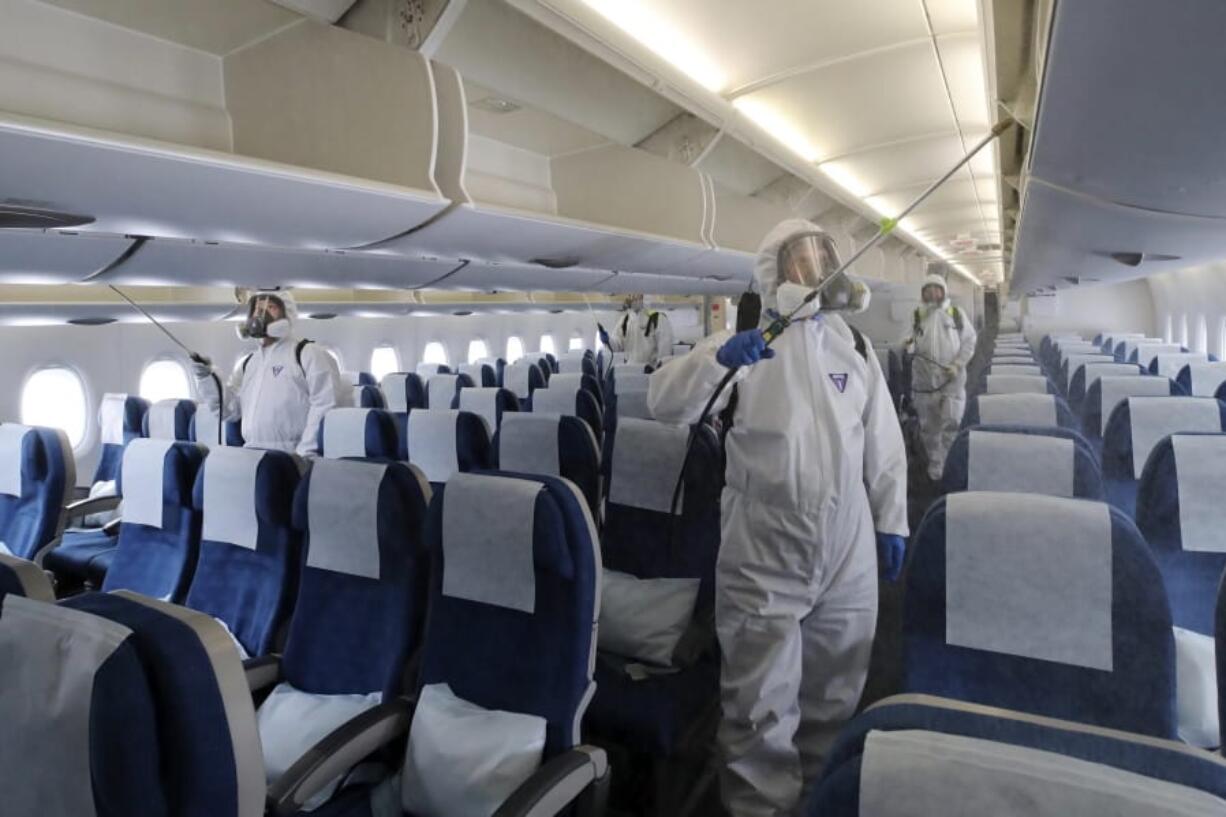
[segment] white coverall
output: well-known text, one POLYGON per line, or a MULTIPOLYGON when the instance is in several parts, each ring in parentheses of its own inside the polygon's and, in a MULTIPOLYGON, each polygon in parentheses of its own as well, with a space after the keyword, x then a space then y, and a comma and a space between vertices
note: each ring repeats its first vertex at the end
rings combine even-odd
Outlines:
MULTIPOLYGON (((323 417, 332 407, 350 405, 349 390, 342 388, 338 369, 334 360, 322 346, 308 342, 302 349, 300 367, 294 353, 300 339, 292 334, 267 346, 260 345, 252 354, 246 366, 237 368, 230 378, 225 390, 225 407, 221 413, 225 421, 241 420, 241 431, 247 447, 282 450, 304 456, 314 456, 319 453, 317 435, 323 417)), ((209 379, 199 381, 198 392, 213 411, 219 410, 215 384, 209 379)))
POLYGON ((947 299, 939 305, 922 305, 918 331, 914 335, 914 357, 912 363, 912 401, 918 416, 921 436, 928 458, 928 476, 935 481, 941 477, 946 457, 959 428, 966 406, 967 365, 975 353, 977 334, 967 315, 963 311, 961 332, 957 326, 949 303, 947 299), (945 366, 956 366, 957 372, 952 376, 944 370, 945 366))
MULTIPOLYGON (((793 324, 775 343, 776 356, 737 371, 738 404, 727 440, 727 484, 722 494, 720 555, 717 569, 716 622, 722 653, 721 690, 723 717, 718 736, 725 765, 722 782, 723 798, 733 817, 786 814, 796 806, 805 783, 815 780, 842 724, 852 716, 865 683, 876 624, 878 569, 874 531, 906 536, 906 461, 902 435, 882 371, 870 347, 865 358, 856 351, 851 331, 841 317, 830 313, 793 324)), ((716 361, 716 352, 731 334, 715 334, 650 377, 649 406, 658 421, 693 424, 727 369, 716 361)), ((777 237, 773 248, 765 244, 757 269, 765 306, 774 307, 775 258, 782 239, 777 237)), ((717 412, 726 406, 731 387, 714 407, 717 412)))
POLYGON ((628 363, 648 365, 655 365, 661 357, 671 356, 674 343, 674 337, 669 319, 666 313, 643 310, 639 312, 628 311, 618 319, 610 336, 609 345, 613 352, 624 353, 628 363), (647 335, 648 321, 652 314, 658 315, 657 322, 651 333, 647 335))

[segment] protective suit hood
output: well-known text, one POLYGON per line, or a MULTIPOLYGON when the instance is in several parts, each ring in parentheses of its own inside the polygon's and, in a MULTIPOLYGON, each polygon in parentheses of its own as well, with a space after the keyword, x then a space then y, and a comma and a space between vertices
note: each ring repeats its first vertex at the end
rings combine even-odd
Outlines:
POLYGON ((762 307, 801 321, 823 309, 854 314, 867 310, 871 294, 867 285, 856 276, 846 273, 826 287, 818 300, 802 305, 803 299, 816 287, 824 284, 841 263, 831 236, 818 225, 805 219, 789 219, 780 223, 768 233, 759 248, 755 268, 755 283, 761 295, 762 307), (780 259, 785 249, 804 236, 822 236, 822 243, 828 244, 828 255, 821 255, 822 276, 819 281, 811 279, 801 283, 797 282, 780 269, 780 259))
POLYGON ((936 274, 927 274, 921 286, 921 300, 923 291, 929 286, 939 286, 943 294, 942 300, 936 304, 929 304, 925 303, 925 306, 945 307, 949 301, 948 285, 946 279, 936 274))
POLYGON ((777 292, 779 281, 778 257, 782 247, 799 236, 821 230, 819 226, 805 219, 788 219, 778 224, 765 237, 759 247, 754 271, 755 281, 762 300, 763 309, 778 310, 777 292))
POLYGON ((288 337, 292 332, 298 316, 298 310, 295 298, 290 290, 274 289, 262 289, 249 292, 246 301, 247 318, 238 328, 239 337, 244 339, 269 337, 276 339, 288 337), (263 298, 267 298, 280 303, 285 316, 277 320, 261 324, 258 320, 253 319, 253 311, 258 301, 263 298))

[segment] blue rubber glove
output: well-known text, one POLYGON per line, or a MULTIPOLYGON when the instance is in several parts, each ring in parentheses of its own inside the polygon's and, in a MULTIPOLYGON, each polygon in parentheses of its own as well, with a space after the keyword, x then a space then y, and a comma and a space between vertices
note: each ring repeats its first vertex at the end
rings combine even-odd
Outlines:
POLYGON ((597 323, 598 328, 599 338, 604 345, 611 348, 610 338, 607 332, 603 326, 597 323))
POLYGON ((892 534, 877 533, 876 537, 879 565, 879 572, 882 578, 889 582, 896 582, 900 575, 904 564, 906 546, 906 541, 904 537, 892 534))
POLYGON ((724 343, 716 353, 716 358, 719 363, 728 368, 734 368, 751 365, 761 360, 774 357, 775 351, 766 345, 762 331, 758 329, 751 329, 736 333, 724 343))

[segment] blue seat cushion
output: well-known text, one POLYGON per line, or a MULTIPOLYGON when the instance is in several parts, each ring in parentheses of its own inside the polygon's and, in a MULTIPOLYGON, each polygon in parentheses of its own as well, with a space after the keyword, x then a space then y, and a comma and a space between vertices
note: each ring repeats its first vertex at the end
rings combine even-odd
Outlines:
POLYGON ((43 561, 44 567, 60 577, 81 582, 87 581, 100 583, 105 571, 100 574, 90 566, 96 557, 114 551, 118 543, 118 539, 105 533, 100 530, 66 530, 61 544, 46 554, 43 561))
POLYGON ((586 715, 586 723, 596 734, 637 750, 668 757, 678 749, 694 724, 708 711, 718 711, 719 689, 719 673, 718 658, 711 656, 678 672, 650 676, 641 680, 632 679, 616 660, 600 655, 594 675, 599 693, 594 697, 586 715))

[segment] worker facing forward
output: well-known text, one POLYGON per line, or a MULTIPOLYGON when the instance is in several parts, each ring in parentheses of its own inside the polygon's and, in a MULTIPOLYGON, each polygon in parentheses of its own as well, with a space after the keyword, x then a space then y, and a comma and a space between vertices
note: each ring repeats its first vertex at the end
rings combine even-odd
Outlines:
POLYGON ((656 366, 661 359, 672 354, 674 336, 668 316, 662 312, 644 309, 644 295, 640 293, 628 296, 624 308, 624 314, 616 323, 612 335, 599 325, 600 340, 615 353, 624 353, 627 363, 656 366))
POLYGON ((694 424, 722 378, 734 368, 733 387, 722 393, 713 410, 723 410, 734 387, 737 397, 726 439, 727 477, 722 499, 721 544, 717 571, 716 624, 722 653, 720 745, 723 763, 722 798, 733 817, 791 814, 806 782, 816 779, 840 728, 853 714, 865 683, 875 629, 879 572, 892 581, 901 570, 907 532, 905 451, 901 432, 882 371, 868 342, 840 316, 866 308, 869 293, 864 284, 846 275, 832 276, 841 264, 832 238, 808 221, 791 219, 774 228, 760 249, 755 272, 766 321, 795 312, 792 325, 768 348, 760 328, 712 336, 650 377, 649 406, 658 421, 694 424), (820 297, 804 304, 806 294, 823 285, 820 297))
POLYGON ((967 366, 974 354, 977 338, 975 330, 962 312, 949 302, 945 278, 930 273, 924 280, 921 290, 921 306, 915 310, 911 336, 906 342, 906 350, 912 354, 912 403, 918 416, 921 437, 926 452, 928 477, 934 481, 941 479, 946 458, 960 425, 966 405, 967 366))
POLYGON ((194 362, 194 373, 199 383, 198 390, 212 411, 219 411, 224 421, 241 420, 241 431, 247 447, 281 450, 307 457, 319 455, 318 433, 323 416, 332 408, 351 404, 348 394, 341 386, 339 371, 333 357, 318 344, 298 338, 293 330, 298 311, 292 294, 285 290, 260 290, 248 297, 246 319, 239 329, 239 336, 256 340, 259 345, 235 370, 224 391, 224 405, 220 405, 210 363, 206 358, 194 362))

